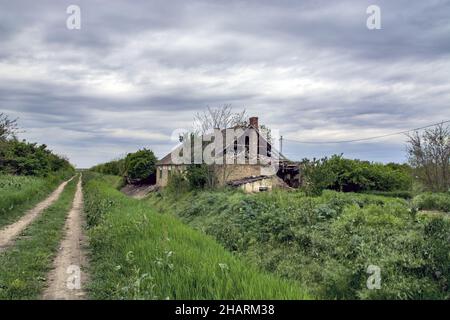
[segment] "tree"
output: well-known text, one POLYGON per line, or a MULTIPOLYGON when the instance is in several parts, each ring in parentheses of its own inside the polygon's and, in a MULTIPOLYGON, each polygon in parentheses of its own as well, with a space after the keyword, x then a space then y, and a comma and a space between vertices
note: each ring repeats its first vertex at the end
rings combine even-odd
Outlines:
POLYGON ((417 131, 408 136, 408 141, 407 150, 410 164, 414 169, 416 175, 427 189, 435 192, 444 191, 448 191, 450 187, 450 128, 442 123, 430 129, 426 129, 421 135, 417 131))
POLYGON ((134 153, 129 153, 125 159, 125 174, 128 182, 133 183, 139 183, 144 181, 148 179, 151 175, 155 173, 156 167, 157 158, 151 150, 146 149, 142 149, 134 153))
POLYGON ((18 131, 17 119, 11 120, 6 114, 2 113, 0 113, 0 141, 5 141, 12 138, 15 138, 18 131))
POLYGON ((205 111, 197 113, 194 117, 194 132, 201 134, 206 134, 210 132, 215 129, 225 129, 240 125, 245 127, 246 123, 246 113, 245 109, 239 113, 234 113, 232 109, 231 105, 227 104, 223 106, 216 108, 212 108, 208 106, 205 111))

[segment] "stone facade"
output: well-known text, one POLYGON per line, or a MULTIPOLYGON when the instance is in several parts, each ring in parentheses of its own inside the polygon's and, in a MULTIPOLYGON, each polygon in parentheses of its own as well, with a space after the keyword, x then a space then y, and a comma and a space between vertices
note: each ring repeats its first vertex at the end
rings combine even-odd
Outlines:
POLYGON ((220 166, 218 172, 217 170, 219 184, 223 184, 227 182, 253 176, 261 176, 261 165, 239 164, 232 164, 225 167, 220 166), (225 170, 225 176, 223 171, 223 170, 225 170))
MULTIPOLYGON (((268 175, 267 172, 270 172, 270 166, 259 165, 243 164, 232 164, 225 166, 218 166, 217 174, 217 178, 220 184, 224 184, 227 182, 253 176, 268 175), (224 179, 224 175, 223 170, 225 170, 225 182, 224 179)), ((156 184, 161 187, 167 186, 170 175, 176 172, 183 172, 187 169, 185 165, 178 165, 169 164, 165 165, 157 165, 156 174, 156 184)))
POLYGON ((173 165, 169 164, 167 165, 157 165, 156 170, 156 185, 160 187, 164 187, 168 185, 169 177, 175 172, 183 172, 187 169, 185 165, 173 165))
POLYGON ((267 178, 256 181, 251 182, 241 185, 240 188, 246 193, 255 193, 263 191, 271 191, 273 187, 273 178, 269 177, 267 178))

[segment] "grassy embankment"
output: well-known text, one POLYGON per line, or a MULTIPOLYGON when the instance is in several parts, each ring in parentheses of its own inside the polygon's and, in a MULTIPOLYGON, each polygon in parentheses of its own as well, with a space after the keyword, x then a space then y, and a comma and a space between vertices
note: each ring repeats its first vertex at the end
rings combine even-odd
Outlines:
POLYGON ((59 199, 51 206, 47 209, 24 231, 23 236, 19 238, 13 246, 0 254, 0 299, 35 299, 39 297, 45 284, 45 276, 52 266, 52 262, 63 234, 63 228, 66 217, 71 207, 73 198, 76 188, 77 179, 73 179, 65 188, 59 199))
POLYGON ((86 172, 84 176, 85 208, 88 216, 91 256, 91 277, 90 292, 91 298, 100 299, 303 299, 309 297, 296 281, 281 280, 275 276, 260 272, 254 267, 236 258, 210 237, 187 226, 173 216, 159 214, 147 203, 129 198, 112 187, 119 180, 86 172))
POLYGON ((68 172, 66 173, 60 173, 46 177, 19 176, 7 175, 0 175, 0 228, 14 222, 24 214, 27 210, 32 208, 38 203, 43 200, 64 180, 69 178, 72 174, 72 172, 68 172))
POLYGON ((262 268, 284 278, 300 281, 317 297, 335 299, 450 299, 450 222, 447 215, 426 216, 418 214, 417 208, 444 208, 450 199, 450 195, 423 196, 414 200, 413 204, 403 199, 369 195, 325 191, 322 196, 309 197, 299 192, 281 191, 248 195, 235 191, 222 191, 212 192, 205 191, 173 195, 166 192, 154 195, 147 200, 148 204, 162 212, 174 214, 193 227, 212 236, 229 250, 250 260, 262 268), (371 290, 367 289, 367 281, 370 275, 367 271, 369 264, 380 267, 381 289, 371 290))

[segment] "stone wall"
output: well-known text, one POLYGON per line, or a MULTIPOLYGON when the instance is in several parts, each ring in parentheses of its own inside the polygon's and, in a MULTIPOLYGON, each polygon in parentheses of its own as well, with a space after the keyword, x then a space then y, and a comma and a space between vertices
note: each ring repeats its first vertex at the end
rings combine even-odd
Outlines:
POLYGON ((266 178, 268 179, 264 179, 244 184, 240 187, 244 192, 249 193, 254 193, 264 191, 271 191, 273 187, 272 178, 266 178))
MULTIPOLYGON (((223 184, 224 178, 224 169, 225 171, 225 182, 241 179, 247 177, 265 175, 270 175, 269 166, 256 165, 244 164, 233 164, 235 165, 218 166, 217 173, 217 177, 220 184, 223 184)), ((158 165, 156 171, 156 184, 161 187, 167 186, 170 174, 176 171, 182 172, 186 169, 186 165, 158 165)))
POLYGON ((225 182, 241 179, 246 177, 257 176, 261 176, 261 165, 237 164, 234 165, 220 166, 218 170, 218 179, 220 184, 223 184, 224 178, 225 177, 225 182), (225 169, 225 176, 224 174, 225 169))
POLYGON ((156 185, 162 187, 163 187, 167 186, 169 179, 170 175, 174 173, 175 172, 182 172, 186 169, 185 165, 158 165, 156 168, 156 185))

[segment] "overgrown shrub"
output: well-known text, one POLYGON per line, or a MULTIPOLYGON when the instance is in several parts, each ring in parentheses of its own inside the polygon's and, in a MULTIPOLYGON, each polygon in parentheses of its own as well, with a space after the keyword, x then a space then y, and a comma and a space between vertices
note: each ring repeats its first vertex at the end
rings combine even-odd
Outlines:
POLYGON ((57 155, 48 150, 46 145, 39 145, 35 143, 29 143, 24 140, 20 141, 13 139, 7 141, 3 141, 0 151, 0 173, 8 174, 34 176, 40 176, 45 177, 60 171, 70 171, 74 172, 74 168, 66 158, 57 155))
POLYGON ((122 176, 130 183, 147 183, 155 173, 157 159, 152 150, 147 149, 143 149, 133 153, 129 153, 125 158, 115 160, 94 166, 89 170, 108 175, 122 176))
POLYGON ((304 159, 301 164, 302 169, 305 182, 305 188, 308 193, 318 195, 323 189, 328 189, 347 192, 357 192, 373 190, 382 191, 410 190, 412 184, 411 171, 407 165, 373 163, 365 161, 346 159, 339 155, 334 155, 330 158, 323 158, 319 160, 314 159, 312 160, 304 159))
POLYGON ((115 160, 101 164, 95 166, 90 169, 92 171, 108 175, 124 176, 125 174, 125 159, 117 159, 119 160, 115 160))
POLYGON ((165 189, 166 192, 176 195, 178 195, 186 192, 189 191, 189 183, 186 179, 185 175, 181 172, 174 171, 169 177, 168 179, 168 183, 165 189))
POLYGON ((420 210, 435 210, 447 212, 450 212, 450 193, 424 193, 415 197, 413 200, 414 207, 420 210))
POLYGON ((209 177, 208 168, 205 164, 201 164, 197 165, 195 164, 193 165, 189 165, 187 168, 186 173, 186 177, 189 183, 190 188, 193 189, 200 189, 204 188, 208 181, 208 175, 209 177))
POLYGON ((18 125, 16 119, 10 119, 5 113, 0 113, 0 174, 8 174, 46 177, 64 171, 74 173, 74 168, 65 157, 59 156, 49 150, 45 144, 39 145, 35 143, 29 143, 24 140, 20 141, 17 139, 18 125))
POLYGON ((126 156, 125 161, 125 174, 127 178, 130 182, 139 182, 147 180, 151 175, 155 173, 155 166, 157 161, 156 157, 152 151, 148 149, 143 149, 134 153, 130 153, 126 156))

